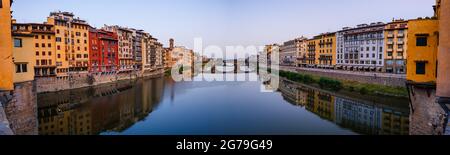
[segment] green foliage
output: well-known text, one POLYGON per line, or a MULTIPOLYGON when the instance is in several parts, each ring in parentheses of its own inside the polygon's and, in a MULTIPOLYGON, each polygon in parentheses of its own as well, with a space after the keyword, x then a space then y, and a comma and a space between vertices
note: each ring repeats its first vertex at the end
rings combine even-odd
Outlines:
POLYGON ((368 94, 368 89, 366 87, 362 87, 361 89, 360 87, 359 93, 364 95, 368 94))
POLYGON ((343 87, 343 86, 342 82, 338 81, 339 80, 334 80, 329 78, 321 77, 319 81, 319 84, 322 89, 327 89, 337 91, 342 89, 343 87))
POLYGON ((330 78, 313 76, 312 75, 297 73, 286 71, 281 71, 280 69, 279 74, 280 76, 296 82, 303 83, 310 85, 318 84, 320 88, 334 91, 346 90, 352 92, 357 92, 363 95, 382 95, 389 96, 404 97, 408 97, 408 93, 406 88, 400 87, 382 86, 384 85, 369 84, 361 83, 353 81, 338 80, 330 78))

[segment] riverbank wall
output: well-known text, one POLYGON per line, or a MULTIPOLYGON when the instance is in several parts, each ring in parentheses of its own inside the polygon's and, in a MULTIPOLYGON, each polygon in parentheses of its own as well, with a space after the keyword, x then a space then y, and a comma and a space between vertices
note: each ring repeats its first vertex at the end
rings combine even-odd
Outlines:
POLYGON ((436 94, 436 86, 424 84, 420 85, 412 83, 408 83, 408 88, 410 96, 410 107, 411 111, 410 120, 410 135, 440 135, 449 134, 448 127, 448 119, 449 111, 448 102, 440 101, 436 94))
POLYGON ((36 85, 35 81, 26 81, 28 82, 14 83, 14 90, 12 91, 0 93, 0 106, 0 135, 38 135, 37 109, 37 104, 36 85))
POLYGON ((149 71, 143 72, 139 72, 135 71, 116 73, 73 73, 66 77, 54 77, 40 78, 36 79, 37 90, 35 91, 38 93, 46 93, 74 89, 100 85, 103 84, 112 83, 125 80, 134 80, 139 78, 156 77, 164 74, 164 70, 159 70, 149 71))
POLYGON ((281 67, 280 68, 281 70, 295 72, 303 74, 307 74, 315 76, 324 77, 338 80, 349 81, 353 81, 361 83, 378 85, 394 87, 399 87, 406 88, 406 78, 405 76, 397 75, 393 75, 377 73, 371 74, 370 73, 354 72, 334 70, 329 70, 313 69, 303 68, 281 67))
POLYGON ((14 134, 11 129, 10 126, 10 124, 6 116, 6 114, 4 110, 4 106, 3 106, 6 102, 10 102, 7 100, 10 100, 12 97, 9 92, 0 92, 0 135, 12 135, 14 134))

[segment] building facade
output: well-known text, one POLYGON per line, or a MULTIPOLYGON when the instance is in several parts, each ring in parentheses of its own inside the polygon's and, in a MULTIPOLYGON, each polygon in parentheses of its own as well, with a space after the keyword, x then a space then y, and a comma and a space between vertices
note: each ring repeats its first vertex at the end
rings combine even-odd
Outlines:
POLYGON ((49 24, 25 23, 16 23, 14 19, 13 22, 12 29, 13 33, 22 34, 27 34, 33 36, 33 51, 35 55, 35 60, 33 60, 35 65, 34 70, 34 74, 37 78, 42 77, 47 77, 56 76, 56 56, 55 37, 54 26, 49 24))
POLYGON ((14 68, 12 59, 13 49, 12 45, 13 45, 12 41, 11 24, 11 9, 12 1, 10 0, 0 0, 0 19, 1 17, 0 24, 0 66, 2 66, 2 70, 0 73, 0 91, 3 90, 12 90, 14 89, 13 84, 13 68, 14 68))
POLYGON ((264 49, 264 52, 265 56, 261 56, 260 59, 261 57, 260 61, 264 61, 260 63, 270 65, 272 64, 272 57, 274 53, 275 52, 280 53, 281 46, 277 44, 272 44, 270 45, 266 45, 264 49))
POLYGON ((55 29, 56 53, 56 57, 57 75, 62 77, 67 76, 69 72, 87 72, 89 63, 89 31, 90 27, 87 22, 78 18, 75 18, 73 13, 67 12, 52 12, 47 19, 47 24, 54 25, 55 29))
MULTIPOLYGON (((439 59, 438 68, 438 74, 439 72, 437 83, 438 84, 437 89, 437 96, 444 98, 450 98, 450 81, 448 80, 450 75, 450 63, 448 59, 450 58, 450 26, 449 28, 450 22, 450 2, 447 0, 437 0, 437 4, 435 8, 436 12, 436 16, 439 20, 439 34, 438 61, 439 59)), ((450 123, 448 127, 450 129, 450 123)))
POLYGON ((114 72, 118 71, 119 66, 118 47, 118 37, 116 33, 111 32, 100 29, 90 28, 89 41, 90 46, 89 55, 90 60, 89 65, 89 72, 95 73, 110 72, 114 72))
POLYGON ((284 66, 297 66, 298 63, 297 58, 299 53, 300 55, 300 51, 301 43, 302 43, 307 39, 303 37, 301 37, 299 38, 285 42, 280 48, 280 55, 279 53, 280 60, 280 64, 284 66))
POLYGON ((416 83, 425 83, 434 85, 436 83, 437 73, 437 64, 438 42, 438 20, 434 19, 417 19, 415 20, 409 20, 408 25, 409 26, 408 33, 408 45, 407 68, 408 66, 407 75, 407 80, 416 83))
POLYGON ((316 67, 316 49, 318 49, 318 43, 320 38, 318 38, 314 37, 314 38, 308 40, 307 43, 307 54, 306 63, 306 67, 316 67))
POLYGON ((330 69, 335 67, 336 63, 336 33, 325 33, 314 37, 318 42, 318 46, 316 46, 315 53, 315 64, 320 68, 326 68, 330 69))
POLYGON ((385 28, 384 36, 385 46, 384 54, 385 64, 383 71, 387 73, 402 74, 406 74, 406 67, 407 49, 408 39, 407 41, 408 27, 408 22, 400 19, 401 20, 395 20, 392 22, 387 24, 385 28))
POLYGON ((144 31, 142 30, 130 29, 132 32, 132 53, 134 61, 134 67, 132 67, 136 70, 144 70, 143 63, 143 56, 146 52, 147 54, 147 49, 143 49, 143 45, 146 40, 145 35, 146 35, 144 31))
POLYGON ((340 31, 336 33, 337 41, 337 68, 342 69, 357 71, 366 71, 379 72, 383 70, 384 64, 384 32, 385 24, 381 22, 376 23, 366 24, 360 24, 355 28, 351 28, 347 27, 340 31))
POLYGON ((119 45, 119 64, 120 66, 119 70, 123 72, 126 72, 134 70, 134 65, 135 59, 133 51, 133 33, 130 29, 121 27, 116 25, 117 26, 110 26, 104 25, 106 26, 102 28, 107 31, 111 31, 117 34, 118 35, 119 45))
POLYGON ((26 82, 33 81, 35 76, 33 70, 35 66, 35 62, 36 58, 34 51, 34 35, 29 33, 23 32, 17 32, 17 31, 12 33, 13 35, 13 60, 15 67, 15 69, 13 81, 15 84, 20 83, 26 82))

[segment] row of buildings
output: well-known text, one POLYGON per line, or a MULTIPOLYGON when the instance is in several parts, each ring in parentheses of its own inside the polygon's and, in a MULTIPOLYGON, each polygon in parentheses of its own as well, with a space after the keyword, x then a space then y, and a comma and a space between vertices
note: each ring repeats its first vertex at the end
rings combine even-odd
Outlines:
POLYGON ((77 17, 73 13, 60 11, 50 13, 45 22, 41 23, 20 23, 11 17, 11 0, 1 0, 0 11, 1 20, 0 27, 0 52, 0 64, 2 68, 0 75, 0 90, 13 90, 13 84, 23 82, 32 81, 36 78, 43 78, 52 77, 62 79, 70 77, 70 75, 75 73, 104 74, 134 73, 141 74, 150 73, 170 68, 179 60, 184 57, 188 57, 189 62, 193 63, 194 52, 184 47, 175 47, 173 38, 170 41, 170 47, 165 48, 156 38, 143 30, 113 25, 105 25, 101 28, 96 28, 92 26, 87 22, 77 17))
MULTIPOLYGON (((433 27, 432 23, 437 21, 437 13, 435 16, 410 20, 398 19, 388 23, 376 22, 369 24, 361 24, 354 27, 344 27, 341 31, 323 33, 309 39, 304 37, 300 37, 286 42, 282 45, 278 44, 266 45, 265 52, 270 53, 275 45, 280 52, 280 64, 284 66, 290 66, 331 69, 335 69, 355 71, 380 72, 399 74, 407 74, 407 68, 415 72, 415 63, 407 63, 408 58, 412 58, 417 51, 414 49, 418 46, 430 46, 437 47, 437 42, 434 38, 433 30, 437 32, 437 24, 433 27), (426 34, 430 34, 426 37, 417 36, 417 34, 426 34), (426 32, 422 31, 422 27, 429 27, 426 32), (414 54, 409 56, 410 52, 414 54)), ((429 56, 437 49, 430 48, 429 56)))
POLYGON ((409 21, 399 19, 386 24, 381 22, 357 25, 356 27, 346 27, 339 31, 335 32, 329 32, 320 34, 309 39, 304 37, 297 38, 286 42, 282 45, 275 44, 271 45, 266 45, 266 52, 274 46, 277 46, 280 51, 280 64, 286 66, 308 67, 313 68, 336 69, 356 71, 362 71, 383 72, 399 74, 406 74, 406 69, 408 25, 409 21))

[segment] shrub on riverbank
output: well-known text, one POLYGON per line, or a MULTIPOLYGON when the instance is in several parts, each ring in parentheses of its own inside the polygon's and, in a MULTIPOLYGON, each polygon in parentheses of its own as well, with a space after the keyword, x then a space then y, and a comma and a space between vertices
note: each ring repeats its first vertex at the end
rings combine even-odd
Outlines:
POLYGON ((329 89, 335 91, 341 90, 343 87, 343 86, 342 82, 341 82, 337 80, 332 79, 323 77, 321 77, 319 81, 319 84, 322 89, 329 89))

